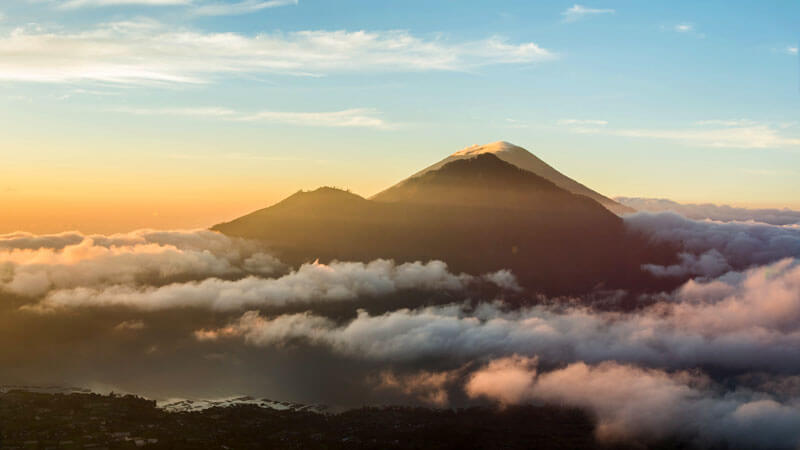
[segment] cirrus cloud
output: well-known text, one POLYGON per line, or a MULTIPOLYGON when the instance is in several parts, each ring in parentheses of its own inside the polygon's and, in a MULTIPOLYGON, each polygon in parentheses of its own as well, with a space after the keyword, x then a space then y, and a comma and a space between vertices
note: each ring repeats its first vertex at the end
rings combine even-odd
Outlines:
POLYGON ((49 30, 38 26, 19 27, 0 37, 0 80, 9 81, 58 83, 88 81, 133 84, 208 83, 221 76, 248 76, 256 74, 272 74, 314 76, 342 73, 384 72, 465 71, 496 64, 525 64, 553 59, 555 54, 531 42, 514 44, 498 36, 480 40, 455 42, 440 38, 427 39, 402 31, 327 31, 317 30, 251 35, 229 32, 207 32, 171 27, 152 20, 139 20, 103 24, 80 31, 49 30))

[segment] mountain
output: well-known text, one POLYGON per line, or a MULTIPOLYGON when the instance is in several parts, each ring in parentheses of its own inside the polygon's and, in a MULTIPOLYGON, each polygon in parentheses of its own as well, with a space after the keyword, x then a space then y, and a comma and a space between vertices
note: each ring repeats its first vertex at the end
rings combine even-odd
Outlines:
POLYGON ((229 235, 263 240, 279 258, 292 265, 310 261, 394 259, 397 263, 438 259, 447 262, 452 271, 479 274, 505 269, 512 270, 523 286, 549 294, 580 293, 602 285, 631 285, 631 279, 641 276, 640 263, 647 244, 627 233, 621 219, 592 199, 566 191, 549 180, 504 161, 492 153, 483 153, 467 159, 458 159, 421 174, 384 192, 379 200, 369 200, 349 192, 327 187, 308 192, 299 192, 276 204, 212 228, 229 235))
POLYGON ((503 161, 535 174, 553 183, 557 186, 571 193, 585 196, 594 200, 616 214, 623 214, 635 212, 634 209, 610 199, 564 175, 525 149, 507 142, 501 141, 481 146, 476 145, 463 149, 432 165, 418 172, 394 186, 373 196, 372 200, 385 201, 392 201, 396 197, 397 189, 426 173, 437 170, 450 163, 455 161, 473 158, 480 155, 491 154, 503 161))

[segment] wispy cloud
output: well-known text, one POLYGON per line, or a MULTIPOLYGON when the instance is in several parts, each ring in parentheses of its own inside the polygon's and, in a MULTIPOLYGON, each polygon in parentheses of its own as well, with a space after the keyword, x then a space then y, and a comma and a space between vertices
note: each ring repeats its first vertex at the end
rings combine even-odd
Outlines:
POLYGON ((386 129, 394 127, 377 116, 378 112, 374 109, 359 108, 328 112, 295 112, 273 111, 262 111, 252 115, 242 117, 241 120, 248 121, 259 121, 284 124, 306 126, 333 127, 352 127, 386 129))
POLYGON ((798 47, 796 46, 789 46, 785 49, 786 53, 787 53, 791 55, 798 55, 798 47))
POLYGON ((687 22, 683 22, 677 24, 666 26, 667 25, 662 25, 661 29, 667 31, 683 34, 690 35, 699 38, 704 38, 705 34, 698 31, 697 28, 694 24, 687 22))
POLYGON ((57 9, 75 9, 89 7, 134 6, 183 6, 190 7, 192 13, 199 15, 239 15, 252 13, 271 8, 298 4, 298 0, 244 0, 232 3, 221 1, 189 0, 68 0, 58 3, 57 9))
POLYGON ((684 33, 692 32, 694 29, 693 25, 685 23, 674 25, 673 30, 677 32, 684 33))
POLYGON ((115 108, 108 111, 138 115, 155 115, 178 116, 207 117, 230 117, 234 116, 238 113, 231 109, 215 107, 201 107, 197 108, 115 108))
POLYGON ((298 4, 298 0, 271 0, 267 1, 253 0, 246 0, 236 3, 223 3, 223 2, 198 5, 197 9, 194 9, 194 13, 200 15, 214 15, 218 16, 225 15, 238 15, 252 13, 265 9, 283 6, 298 4))
POLYGON ((71 9, 85 7, 123 6, 130 6, 134 5, 147 6, 163 6, 188 5, 192 3, 192 0, 67 0, 58 4, 58 8, 71 9))
POLYGON ((691 127, 664 129, 642 128, 618 128, 580 123, 558 123, 575 133, 664 140, 675 141, 687 145, 706 147, 731 148, 751 148, 755 149, 770 148, 800 148, 800 137, 786 135, 781 127, 744 119, 734 120, 709 120, 697 122, 691 127))
POLYGON ((263 111, 248 113, 220 107, 197 107, 195 108, 116 108, 109 111, 114 112, 143 115, 178 116, 216 118, 234 121, 275 123, 299 126, 355 128, 389 129, 396 128, 396 125, 388 123, 380 117, 380 112, 374 109, 366 108, 356 108, 337 111, 319 112, 263 111))
POLYGON ((588 16, 606 14, 611 14, 615 13, 615 9, 607 9, 589 8, 575 3, 573 6, 561 13, 564 18, 564 22, 574 22, 588 16))
POLYGON ((89 81, 134 84, 159 83, 204 83, 225 75, 249 76, 268 73, 308 76, 341 73, 439 71, 468 71, 487 65, 532 63, 556 58, 554 54, 532 42, 513 44, 499 37, 491 37, 483 40, 452 42, 444 38, 425 39, 403 31, 303 31, 288 33, 260 34, 253 36, 236 33, 214 33, 175 28, 152 21, 143 20, 104 24, 78 32, 43 29, 39 27, 20 27, 0 37, 0 80, 55 83, 89 81))
POLYGON ((604 120, 597 120, 575 119, 562 119, 557 122, 559 125, 563 125, 567 126, 572 125, 587 125, 604 126, 608 124, 608 122, 604 120))

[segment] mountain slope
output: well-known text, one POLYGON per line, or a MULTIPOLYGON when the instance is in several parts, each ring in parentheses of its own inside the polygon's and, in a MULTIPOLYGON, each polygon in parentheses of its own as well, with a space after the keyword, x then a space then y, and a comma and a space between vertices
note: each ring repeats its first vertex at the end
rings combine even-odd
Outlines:
POLYGON ((437 170, 454 161, 470 159, 480 155, 490 154, 495 156, 501 160, 520 168, 533 173, 551 182, 563 189, 574 194, 583 195, 596 201, 611 211, 617 214, 622 214, 634 212, 632 208, 621 204, 594 191, 559 172, 525 149, 506 142, 501 141, 481 146, 472 146, 457 152, 442 160, 418 172, 390 188, 375 195, 370 199, 380 201, 394 201, 394 195, 392 191, 396 192, 397 188, 426 173, 437 170))
POLYGON ((621 219, 591 199, 565 191, 549 181, 501 160, 492 153, 470 159, 454 161, 385 192, 388 201, 367 200, 354 194, 330 188, 298 193, 277 204, 224 224, 216 225, 214 229, 230 235, 263 240, 283 261, 294 265, 309 261, 393 259, 398 262, 438 259, 447 262, 453 271, 479 274, 511 268, 523 286, 551 294, 583 292, 607 281, 612 284, 640 273, 637 251, 643 248, 627 235, 621 219))

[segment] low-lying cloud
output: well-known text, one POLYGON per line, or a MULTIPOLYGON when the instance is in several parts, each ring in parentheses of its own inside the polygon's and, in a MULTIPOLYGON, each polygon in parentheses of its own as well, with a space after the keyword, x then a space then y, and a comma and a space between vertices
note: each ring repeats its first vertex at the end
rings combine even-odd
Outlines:
POLYGON ((297 341, 328 348, 339 354, 355 358, 406 363, 429 358, 450 359, 460 363, 476 358, 517 354, 539 358, 546 363, 619 361, 647 366, 677 369, 711 367, 734 372, 761 370, 788 372, 800 370, 800 363, 793 357, 800 349, 800 265, 797 260, 784 260, 774 264, 740 273, 730 273, 711 281, 690 281, 673 294, 665 295, 652 305, 633 312, 604 312, 585 307, 539 306, 511 309, 500 303, 483 303, 474 308, 458 304, 413 309, 402 309, 376 315, 361 310, 355 319, 342 323, 309 312, 268 317, 252 310, 220 330, 199 330, 197 336, 206 340, 241 339, 251 345, 265 347, 287 346, 297 341))
POLYGON ((177 280, 196 280, 211 277, 240 277, 248 275, 271 275, 284 270, 283 265, 258 244, 205 230, 185 231, 161 231, 143 230, 130 233, 113 235, 84 235, 76 232, 48 235, 38 235, 19 233, 0 235, 0 290, 21 296, 38 297, 54 290, 82 287, 119 286, 154 286, 177 280))
POLYGON ((682 249, 679 263, 671 266, 643 265, 644 269, 654 274, 664 276, 698 276, 715 277, 732 270, 742 270, 759 265, 769 264, 784 258, 800 258, 800 228, 749 222, 720 222, 708 220, 692 220, 675 213, 653 213, 641 212, 625 216, 624 220, 629 229, 647 235, 652 241, 671 243, 682 249))
POLYGON ((727 205, 705 204, 683 204, 664 199, 616 197, 615 200, 638 211, 649 212, 673 212, 693 220, 709 220, 725 222, 757 222, 775 225, 800 225, 800 212, 787 209, 753 209, 733 207, 727 205))
POLYGON ((609 362, 596 365, 588 365, 582 362, 571 364, 562 369, 539 373, 536 368, 536 361, 526 357, 513 356, 492 361, 485 367, 472 373, 464 388, 469 396, 487 398, 506 404, 533 402, 544 402, 573 405, 591 410, 598 419, 597 435, 603 439, 624 439, 637 438, 651 441, 677 436, 705 445, 721 441, 734 443, 736 447, 774 448, 779 447, 794 448, 800 440, 800 397, 781 401, 765 393, 745 389, 730 391, 723 389, 701 374, 686 371, 668 372, 609 362))
POLYGON ((555 403, 588 409, 597 420, 599 438, 650 441, 674 438, 704 446, 728 443, 735 447, 796 448, 800 436, 800 229, 784 224, 689 219, 670 213, 640 213, 624 217, 629 230, 681 250, 675 265, 643 267, 660 276, 675 277, 680 286, 670 292, 631 291, 624 294, 633 302, 625 310, 608 306, 618 293, 593 292, 584 297, 543 299, 521 289, 510 271, 481 274, 453 274, 442 260, 399 264, 390 261, 311 263, 288 269, 260 244, 207 231, 143 231, 109 236, 72 233, 45 235, 17 233, 0 236, 0 341, 27 345, 0 345, 0 379, 50 379, 41 367, 52 367, 52 375, 119 388, 134 386, 174 395, 175 390, 221 394, 285 395, 280 400, 361 404, 404 402, 442 407, 480 404, 555 403), (131 369, 107 367, 112 360, 131 369), (492 300, 498 292, 507 300, 492 300))
MULTIPOLYGON (((211 278, 195 282, 175 283, 159 287, 140 287, 129 285, 116 285, 103 288, 80 287, 75 289, 54 291, 30 309, 44 311, 80 307, 120 306, 149 311, 173 308, 205 308, 217 310, 237 310, 246 306, 253 307, 266 306, 277 307, 289 304, 352 300, 361 297, 383 296, 406 290, 447 291, 463 290, 478 278, 465 274, 456 275, 449 272, 446 264, 440 261, 406 263, 398 265, 388 260, 376 260, 369 263, 353 262, 333 262, 329 264, 312 263, 304 264, 298 269, 278 278, 264 278, 252 276, 237 280, 226 280, 211 278)), ((485 279, 503 288, 516 287, 516 283, 512 275, 505 270, 497 273, 486 275, 485 279)))

